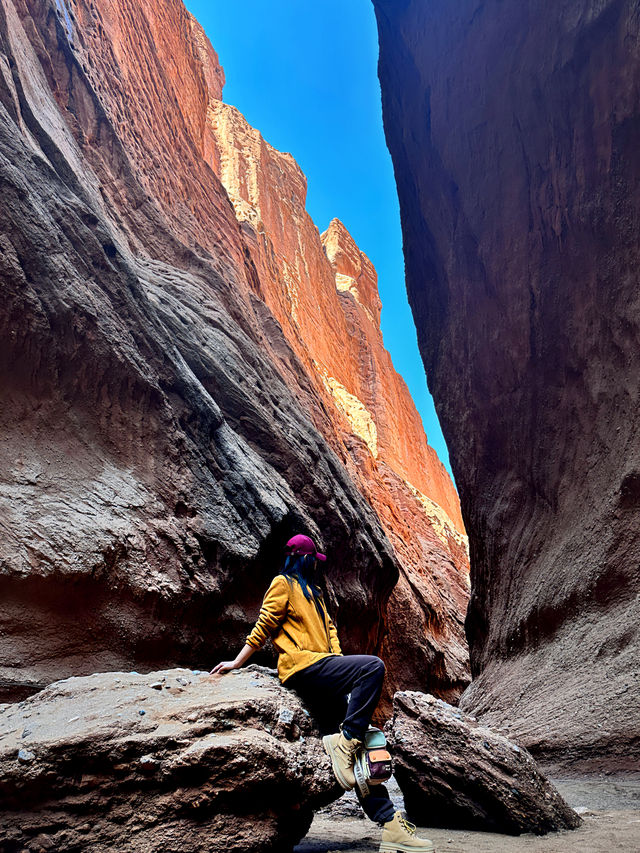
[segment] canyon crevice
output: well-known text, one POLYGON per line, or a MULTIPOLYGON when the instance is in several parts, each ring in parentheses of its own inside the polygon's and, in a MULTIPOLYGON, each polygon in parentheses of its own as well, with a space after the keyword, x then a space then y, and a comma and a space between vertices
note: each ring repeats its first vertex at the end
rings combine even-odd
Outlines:
POLYGON ((385 703, 397 687, 426 689, 452 701, 469 681, 463 621, 468 594, 467 545, 455 488, 426 438, 411 398, 383 346, 375 269, 336 219, 322 237, 305 210, 306 180, 293 158, 272 148, 222 96, 224 74, 208 38, 180 2, 0 0, 0 168, 3 202, 0 212, 0 263, 3 285, 0 331, 3 535, 0 550, 3 649, 0 683, 5 698, 17 699, 58 678, 104 670, 183 665, 207 667, 241 644, 280 561, 285 540, 300 529, 312 534, 328 554, 327 590, 345 652, 379 652, 391 663, 385 703))
POLYGON ((511 735, 544 760, 584 769, 631 768, 640 755, 638 693, 640 542, 638 535, 639 459, 637 439, 640 312, 638 307, 639 201, 637 128, 639 120, 640 58, 637 4, 621 1, 505 4, 467 0, 454 4, 374 0, 380 35, 380 75, 386 136, 393 159, 401 206, 408 290, 430 387, 450 451, 470 544, 472 593, 466 626, 474 680, 461 703, 488 724, 509 724, 511 735))

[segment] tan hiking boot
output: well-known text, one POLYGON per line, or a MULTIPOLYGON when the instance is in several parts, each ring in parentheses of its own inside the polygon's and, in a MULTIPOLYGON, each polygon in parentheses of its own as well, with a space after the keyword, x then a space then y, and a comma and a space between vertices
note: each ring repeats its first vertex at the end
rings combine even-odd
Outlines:
POLYGON ((434 847, 432 841, 416 837, 416 826, 405 819, 399 810, 392 820, 384 824, 380 848, 381 853, 434 853, 434 847))
POLYGON ((362 742, 356 739, 349 740, 341 732, 336 734, 323 736, 323 743, 325 750, 331 759, 334 775, 341 786, 346 790, 354 789, 356 783, 354 771, 355 754, 362 742))

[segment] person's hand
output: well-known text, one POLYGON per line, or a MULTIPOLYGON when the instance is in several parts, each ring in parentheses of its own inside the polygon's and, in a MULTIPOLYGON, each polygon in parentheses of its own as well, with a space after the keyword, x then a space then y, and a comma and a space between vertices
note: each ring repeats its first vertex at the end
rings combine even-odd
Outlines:
POLYGON ((210 674, 222 674, 238 668, 240 666, 234 661, 222 661, 210 671, 210 674))
POLYGON ((246 644, 233 661, 222 661, 210 671, 210 674, 222 674, 241 667, 251 656, 255 652, 255 648, 248 644, 246 644))

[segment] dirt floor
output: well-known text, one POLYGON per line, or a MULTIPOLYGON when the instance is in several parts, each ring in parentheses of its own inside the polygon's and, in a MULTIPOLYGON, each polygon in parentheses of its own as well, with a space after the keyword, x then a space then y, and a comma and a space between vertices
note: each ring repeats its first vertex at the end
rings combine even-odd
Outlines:
MULTIPOLYGON (((540 837, 529 835, 515 837, 490 833, 420 828, 418 835, 432 839, 438 853, 560 853, 611 853, 618 850, 627 853, 640 853, 640 779, 603 777, 595 779, 553 779, 556 786, 567 801, 583 818, 583 824, 578 830, 551 834, 540 837)), ((338 802, 318 813, 307 836, 295 849, 295 853, 353 853, 364 851, 378 851, 380 829, 362 816, 354 794, 346 794, 338 802)), ((393 784, 390 791, 395 804, 402 808, 402 794, 393 784)))

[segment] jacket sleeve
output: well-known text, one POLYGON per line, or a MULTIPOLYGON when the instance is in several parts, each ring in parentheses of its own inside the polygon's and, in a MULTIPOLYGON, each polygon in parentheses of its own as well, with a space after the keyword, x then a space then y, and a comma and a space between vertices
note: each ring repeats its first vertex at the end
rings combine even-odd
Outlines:
POLYGON ((329 632, 330 638, 330 647, 333 654, 342 655, 340 644, 337 631, 335 626, 333 622, 328 615, 329 632))
POLYGON ((257 622, 246 639, 246 643, 257 649, 262 648, 268 638, 274 635, 279 626, 285 618, 289 596, 289 586, 287 580, 281 576, 277 576, 272 582, 265 595, 257 622))

